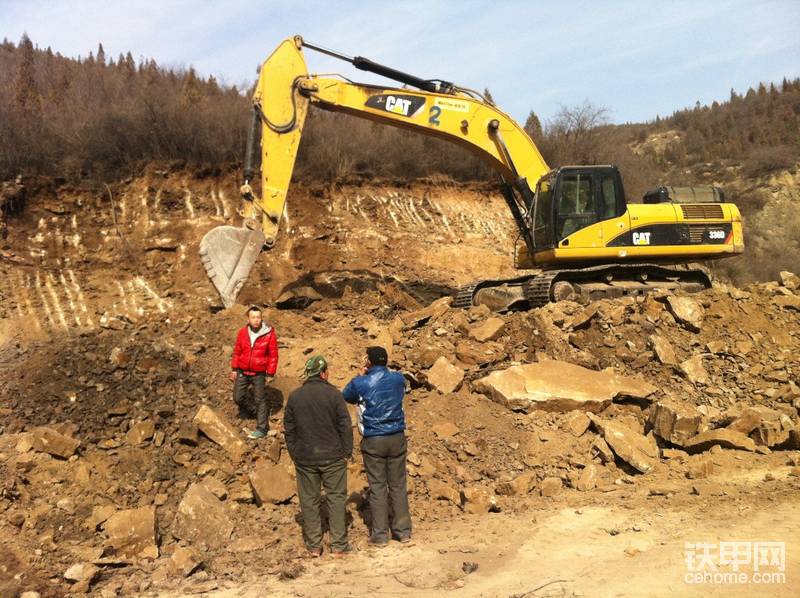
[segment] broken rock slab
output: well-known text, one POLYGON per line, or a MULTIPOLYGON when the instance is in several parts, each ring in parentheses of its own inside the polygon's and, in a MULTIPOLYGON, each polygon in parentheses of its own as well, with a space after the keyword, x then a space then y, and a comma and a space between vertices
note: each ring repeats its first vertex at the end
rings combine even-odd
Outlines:
POLYGON ((555 496, 561 492, 563 485, 561 478, 555 477, 546 477, 539 486, 541 496, 546 497, 550 497, 555 496))
POLYGON ((775 304, 785 309, 789 309, 797 311, 800 311, 800 296, 794 295, 790 295, 788 296, 782 296, 776 297, 773 301, 775 304))
POLYGON ((401 288, 397 282, 392 282, 386 284, 378 283, 377 288, 388 302, 392 305, 408 311, 416 311, 422 308, 421 304, 412 296, 401 288))
POLYGON ((498 511, 497 501, 495 496, 487 488, 480 486, 475 486, 464 489, 461 493, 461 507, 465 512, 475 514, 498 511))
POLYGON ((100 568, 90 563, 81 563, 69 567, 64 574, 64 578, 69 581, 74 583, 70 589, 71 593, 77 594, 88 593, 92 583, 100 576, 100 568))
POLYGON ((510 409, 522 411, 541 410, 555 412, 578 410, 596 413, 605 408, 617 397, 629 397, 637 399, 645 399, 657 391, 656 387, 640 379, 618 374, 610 370, 598 371, 590 370, 574 364, 552 360, 548 360, 535 363, 516 366, 493 372, 487 376, 475 381, 475 389, 510 409))
POLYGON ((235 428, 220 414, 206 405, 202 405, 192 421, 202 433, 214 442, 220 445, 235 459, 239 459, 245 451, 246 446, 243 440, 239 437, 235 428))
POLYGON ((400 317, 403 323, 405 329, 409 329, 416 328, 426 323, 435 321, 449 310, 450 304, 452 301, 452 297, 444 297, 435 301, 423 309, 408 313, 402 314, 400 317))
POLYGON ((72 456, 80 445, 80 441, 69 436, 62 434, 51 428, 42 426, 34 429, 30 435, 30 440, 32 448, 38 451, 47 453, 60 458, 66 459, 72 456))
POLYGON ((711 383, 710 377, 703 364, 703 355, 696 355, 686 360, 679 365, 679 370, 691 383, 707 385, 711 383))
POLYGON ((296 484, 287 471, 285 467, 276 464, 258 466, 248 475, 256 501, 259 506, 266 503, 279 504, 288 502, 296 493, 296 484))
POLYGON ((468 335, 479 342, 493 341, 498 339, 502 335, 505 325, 504 320, 496 317, 490 317, 479 324, 471 328, 468 335))
POLYGON ((646 473, 652 469, 656 463, 659 456, 659 450, 653 436, 645 436, 616 421, 602 420, 595 416, 591 416, 594 424, 603 435, 605 440, 617 457, 628 464, 641 473, 646 473))
POLYGON ((585 433, 591 422, 586 413, 580 412, 576 412, 570 416, 566 423, 566 426, 575 437, 579 437, 585 433))
POLYGON ((229 516, 225 505, 204 485, 195 483, 191 485, 184 495, 178 507, 172 527, 172 533, 175 537, 192 543, 205 549, 216 549, 228 542, 234 529, 234 525, 229 516))
POLYGON ((153 421, 149 420, 139 422, 130 428, 126 435, 127 443, 133 445, 139 445, 152 438, 155 432, 155 426, 153 421))
POLYGON ((594 464, 590 464, 583 469, 580 475, 573 486, 579 491, 585 492, 593 489, 597 486, 598 469, 594 464))
POLYGON ((189 548, 177 546, 174 551, 170 559, 168 567, 170 573, 174 575, 185 577, 189 576, 202 562, 195 552, 189 548))
POLYGON ((698 333, 701 329, 705 314, 705 310, 697 301, 690 297, 686 296, 671 295, 667 297, 667 304, 670 311, 675 318, 688 329, 698 333))
POLYGON ((701 479, 710 477, 714 473, 713 457, 709 454, 705 453, 703 454, 695 455, 691 456, 688 460, 686 475, 688 479, 701 479))
POLYGON ((800 277, 796 274, 789 271, 781 271, 779 275, 782 285, 788 289, 794 291, 800 290, 800 277))
POLYGON ((116 556, 131 558, 137 557, 154 559, 159 557, 159 552, 156 539, 155 507, 150 506, 119 511, 110 516, 106 521, 104 527, 108 544, 115 549, 116 556))
POLYGON ((537 482, 536 472, 526 472, 519 475, 512 480, 505 482, 500 482, 495 489, 496 493, 502 495, 517 495, 519 496, 528 494, 535 486, 537 482))
POLYGON ((703 415, 692 406, 669 399, 665 399, 655 404, 650 414, 650 424, 655 435, 666 441, 682 447, 689 439, 695 436, 701 431, 704 421, 703 415))
POLYGON ((432 432, 441 440, 445 440, 450 438, 454 436, 460 432, 459 428, 451 422, 441 422, 443 423, 436 424, 431 427, 432 432))
POLYGON ((705 451, 715 446, 719 446, 723 448, 751 451, 755 451, 755 442, 747 436, 739 432, 730 429, 722 428, 703 432, 686 441, 684 448, 691 453, 697 453, 705 451))
POLYGON ((445 482, 432 478, 425 481, 430 497, 435 500, 446 500, 456 505, 461 505, 461 496, 458 489, 445 483, 445 482))
POLYGON ((790 434, 794 428, 793 422, 784 414, 779 414, 778 419, 763 419, 755 429, 751 432, 750 436, 758 446, 774 447, 783 444, 789 440, 790 434))
POLYGON ((455 391, 461 384, 464 378, 464 371, 460 368, 452 364, 442 355, 435 362, 427 374, 427 378, 430 385, 443 394, 449 394, 455 391))
POLYGON ((726 428, 743 434, 748 435, 754 430, 765 420, 775 420, 779 418, 780 414, 772 410, 763 408, 753 407, 748 407, 741 412, 726 428))
POLYGON ((665 365, 676 365, 678 362, 675 351, 671 343, 665 338, 659 335, 651 335, 649 338, 649 342, 652 348, 660 362, 665 365))

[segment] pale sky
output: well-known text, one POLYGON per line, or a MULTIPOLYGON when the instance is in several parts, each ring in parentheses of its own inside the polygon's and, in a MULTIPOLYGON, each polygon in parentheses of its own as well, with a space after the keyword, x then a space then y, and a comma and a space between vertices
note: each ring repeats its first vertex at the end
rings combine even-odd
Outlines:
MULTIPOLYGON (((307 40, 352 56, 357 54, 424 78, 439 78, 479 90, 488 87, 498 105, 523 123, 530 109, 544 120, 552 117, 562 105, 571 106, 587 100, 608 109, 612 122, 637 122, 671 114, 676 109, 728 98, 731 87, 743 91, 756 84, 800 76, 800 0, 610 1, 551 1, 394 0, 390 2, 239 0, 220 2, 183 0, 76 1, 0 0, 0 35, 17 43, 25 31, 39 48, 49 47, 68 56, 86 55, 102 42, 108 57, 131 51, 134 57, 151 57, 164 66, 194 66, 198 71, 234 85, 253 81, 256 67, 282 39, 299 33, 307 40)), ((361 82, 393 83, 310 51, 307 55, 310 72, 338 72, 361 82)))

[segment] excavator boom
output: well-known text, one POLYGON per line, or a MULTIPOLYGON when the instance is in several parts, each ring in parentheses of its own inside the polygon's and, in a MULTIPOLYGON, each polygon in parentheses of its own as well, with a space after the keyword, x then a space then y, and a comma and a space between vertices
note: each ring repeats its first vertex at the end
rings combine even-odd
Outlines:
POLYGON ((504 194, 523 238, 533 252, 531 231, 526 220, 533 196, 528 181, 534 184, 549 169, 532 140, 514 120, 474 92, 459 88, 452 83, 422 79, 359 57, 352 58, 306 43, 297 36, 283 41, 262 65, 253 98, 254 119, 261 130, 261 195, 257 197, 251 185, 251 167, 245 167, 246 184, 242 187, 244 227, 223 226, 210 230, 201 242, 201 258, 226 307, 232 305, 258 256, 255 248, 260 240, 266 249, 274 245, 285 208, 287 195, 309 104, 322 109, 345 113, 447 140, 467 148, 496 169, 503 181, 504 194), (344 79, 309 75, 302 50, 303 46, 349 61, 357 68, 390 77, 421 89, 404 89, 352 83, 344 79))

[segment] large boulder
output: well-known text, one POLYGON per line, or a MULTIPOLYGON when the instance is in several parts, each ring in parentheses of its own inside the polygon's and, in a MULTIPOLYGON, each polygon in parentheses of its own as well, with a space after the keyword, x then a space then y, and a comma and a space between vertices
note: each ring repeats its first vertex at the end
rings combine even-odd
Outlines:
POLYGON ((153 420, 146 420, 137 423, 130 428, 126 435, 127 442, 132 445, 138 445, 152 438, 155 432, 155 426, 153 420))
POLYGON ((680 372, 693 384, 700 384, 707 385, 711 383, 710 377, 703 364, 703 355, 696 355, 680 363, 679 368, 680 372))
POLYGON ((605 420, 592 416, 592 421, 602 434, 605 440, 617 457, 628 464, 641 473, 646 473, 652 469, 657 462, 659 455, 659 449, 652 436, 647 437, 619 422, 605 420))
POLYGON ((178 506, 172 527, 172 534, 177 538, 188 541, 205 549, 216 549, 226 544, 229 540, 234 529, 234 525, 228 514, 226 507, 210 490, 203 485, 196 483, 189 487, 178 506))
POLYGON ((249 478, 257 504, 261 505, 267 503, 278 504, 287 502, 296 494, 296 484, 284 466, 277 464, 258 466, 249 474, 249 478))
POLYGON ((779 275, 782 285, 788 289, 793 291, 800 290, 800 278, 797 274, 787 271, 781 271, 779 275))
POLYGON ((735 449, 749 451, 755 451, 755 442, 747 436, 739 432, 729 429, 722 428, 703 432, 687 440, 683 447, 689 452, 694 453, 702 452, 709 449, 713 446, 720 446, 723 448, 735 449))
POLYGON ((491 317, 472 327, 469 332, 469 336, 479 342, 484 342, 498 339, 502 334, 504 329, 505 323, 502 319, 495 317, 491 317))
POLYGON ((239 459, 244 452, 246 448, 244 441, 240 438, 235 428, 220 414, 206 405, 202 405, 193 419, 194 423, 201 432, 210 439, 224 448, 234 459, 239 459))
POLYGON ((665 338, 659 335, 651 335, 649 338, 649 342, 652 348, 660 362, 665 365, 676 365, 678 362, 675 351, 671 343, 665 338))
POLYGON ((677 321, 684 325, 686 328, 695 332, 699 332, 701 328, 705 314, 704 308, 693 298, 686 296, 670 295, 667 299, 667 304, 670 311, 677 321))
POLYGON ((464 371, 460 368, 452 364, 443 356, 437 359, 427 374, 427 380, 434 388, 443 394, 449 394, 455 391, 462 383, 464 376, 464 371))
POLYGON ((552 360, 517 366, 493 372, 487 376, 475 381, 475 389, 511 409, 523 411, 537 410, 564 412, 577 409, 596 413, 606 407, 615 398, 624 396, 639 399, 645 399, 657 391, 656 387, 640 379, 618 374, 610 370, 594 371, 570 363, 552 360))
POLYGON ((155 507, 149 506, 119 511, 110 516, 106 521, 104 527, 108 545, 114 548, 116 556, 130 558, 134 557, 156 559, 159 555, 156 536, 155 507))
POLYGON ((436 320, 449 310, 450 304, 452 301, 452 297, 444 297, 439 299, 422 309, 416 311, 403 314, 400 317, 403 323, 403 327, 405 330, 416 328, 422 325, 436 320))
POLYGON ((682 446, 691 438, 695 436, 700 432, 703 425, 703 416, 692 406, 683 404, 667 398, 655 404, 651 412, 650 421, 654 434, 666 441, 677 445, 682 446))
POLYGON ((36 450, 42 452, 61 458, 66 459, 72 456, 76 451, 80 444, 79 440, 63 434, 49 427, 37 427, 31 433, 30 439, 32 447, 36 450))

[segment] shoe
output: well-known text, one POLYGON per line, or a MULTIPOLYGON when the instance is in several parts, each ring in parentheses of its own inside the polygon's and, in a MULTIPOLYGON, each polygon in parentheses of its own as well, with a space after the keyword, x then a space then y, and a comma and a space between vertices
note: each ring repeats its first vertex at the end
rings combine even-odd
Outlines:
POLYGON ((368 545, 374 547, 379 548, 383 548, 387 546, 388 544, 388 540, 380 539, 369 538, 367 542, 368 545))
POLYGON ((349 545, 345 547, 346 548, 331 551, 331 556, 335 558, 340 558, 348 555, 353 552, 352 547, 349 545))
POLYGON ((410 535, 405 535, 403 536, 393 536, 393 539, 398 542, 403 544, 408 543, 412 540, 410 535))
POLYGON ((261 439, 266 437, 266 433, 260 430, 254 430, 247 435, 248 439, 261 439))
POLYGON ((314 549, 308 548, 307 549, 306 556, 309 558, 320 558, 322 555, 322 547, 314 549))

